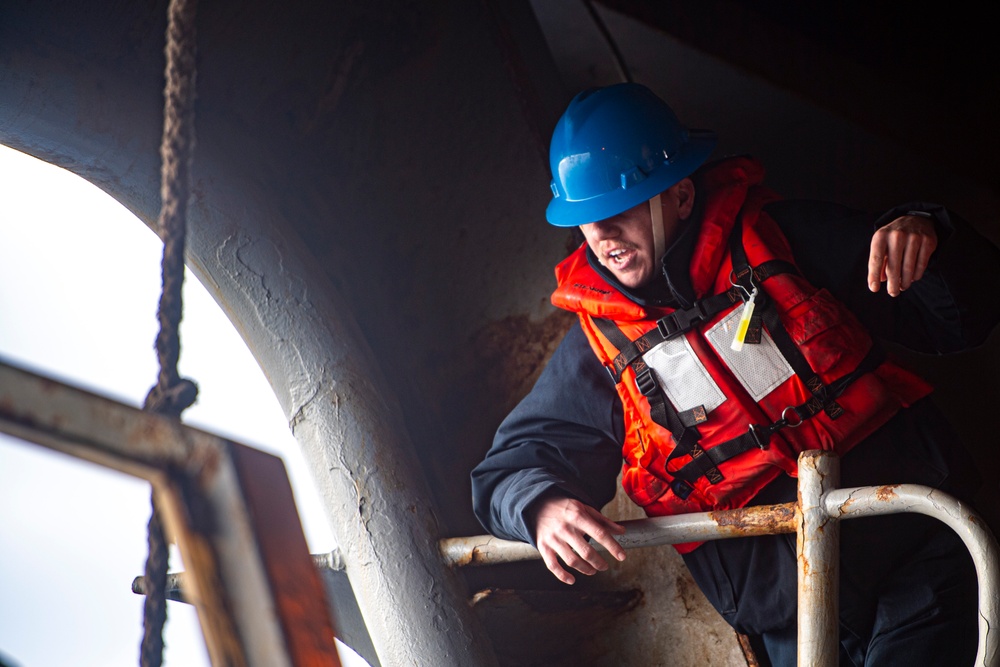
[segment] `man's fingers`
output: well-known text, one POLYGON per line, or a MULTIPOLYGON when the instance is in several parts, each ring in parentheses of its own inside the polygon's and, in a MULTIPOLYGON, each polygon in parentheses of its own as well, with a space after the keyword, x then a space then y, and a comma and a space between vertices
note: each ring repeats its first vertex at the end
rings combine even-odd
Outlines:
POLYGON ((886 254, 885 235, 877 232, 872 238, 868 267, 868 285, 871 292, 878 292, 881 282, 885 281, 885 266, 886 254))
POLYGON ((589 576, 608 569, 608 564, 599 552, 589 543, 585 534, 573 528, 569 528, 557 538, 550 541, 550 545, 567 566, 576 570, 585 575, 589 576))
POLYGON ((877 292, 881 282, 885 282, 887 291, 892 296, 897 296, 923 277, 931 256, 937 246, 937 237, 932 221, 920 216, 908 215, 899 218, 876 231, 872 238, 868 266, 868 286, 871 291, 877 292))
POLYGON ((888 234, 888 254, 886 262, 886 275, 887 289, 890 295, 895 296, 910 288, 914 282, 922 278, 932 253, 936 247, 936 240, 921 234, 893 231, 888 234))
POLYGON ((887 233, 886 244, 887 250, 885 264, 886 287, 888 293, 892 296, 897 296, 901 290, 904 254, 908 241, 900 231, 894 230, 887 233))
POLYGON ((584 540, 576 540, 576 546, 572 545, 568 542, 554 539, 539 545, 539 550, 548 570, 561 581, 569 585, 575 584, 575 577, 565 568, 571 568, 586 576, 591 576, 608 568, 606 561, 584 540))
POLYGON ((540 551, 543 561, 550 572, 559 580, 568 585, 575 584, 575 577, 569 572, 563 568, 558 558, 551 549, 544 549, 540 547, 540 551))
POLYGON ((624 533, 624 527, 606 518, 598 511, 575 499, 553 498, 542 500, 534 513, 536 542, 547 568, 561 581, 568 584, 574 583, 575 577, 568 571, 572 569, 589 576, 608 569, 607 561, 588 539, 588 535, 618 560, 623 560, 625 556, 624 549, 614 540, 614 535, 624 533))
POLYGON ((922 274, 926 264, 921 268, 920 261, 921 250, 924 244, 925 238, 914 235, 907 238, 903 252, 903 259, 901 264, 900 287, 900 291, 904 291, 910 287, 922 274))
POLYGON ((593 527, 587 530, 587 534, 591 537, 593 541, 601 546, 618 561, 623 561, 625 558, 625 551, 615 539, 613 535, 620 535, 625 533, 625 528, 619 524, 613 522, 594 510, 596 517, 592 516, 594 523, 593 527))
POLYGON ((936 239, 926 239, 920 245, 917 254, 916 265, 913 277, 913 281, 915 282, 923 278, 924 273, 930 261, 930 258, 937 246, 936 239))
POLYGON ((606 561, 588 544, 582 539, 573 544, 564 543, 559 551, 560 558, 568 566, 587 576, 593 575, 608 568, 606 561))

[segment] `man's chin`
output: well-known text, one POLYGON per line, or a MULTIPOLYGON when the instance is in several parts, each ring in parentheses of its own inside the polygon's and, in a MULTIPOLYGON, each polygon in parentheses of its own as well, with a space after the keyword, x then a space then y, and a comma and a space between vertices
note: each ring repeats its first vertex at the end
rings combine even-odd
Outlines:
POLYGON ((629 289, 636 289, 645 283, 648 279, 640 272, 635 271, 621 272, 611 271, 621 285, 629 289))

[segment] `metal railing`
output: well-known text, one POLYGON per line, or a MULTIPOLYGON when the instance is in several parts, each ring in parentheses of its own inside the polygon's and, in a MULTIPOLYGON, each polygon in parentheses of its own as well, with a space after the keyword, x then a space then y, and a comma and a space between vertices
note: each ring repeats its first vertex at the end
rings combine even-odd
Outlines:
MULTIPOLYGON (((1000 667, 1000 592, 996 586, 1000 564, 1000 547, 986 523, 977 513, 948 494, 929 487, 905 484, 839 489, 839 459, 830 452, 812 451, 799 455, 799 502, 619 522, 627 528, 625 534, 616 538, 624 549, 780 533, 797 533, 798 583, 798 665, 812 667, 831 667, 838 664, 838 630, 839 520, 911 512, 932 516, 948 525, 959 535, 974 560, 979 586, 979 641, 976 665, 980 667, 1000 667)), ((541 558, 537 550, 529 544, 483 536, 444 539, 439 543, 444 559, 453 566, 487 565, 541 558)))
MULTIPOLYGON (((333 624, 315 563, 309 557, 281 460, 179 423, 174 420, 132 408, 0 362, 0 431, 149 480, 164 499, 168 525, 192 571, 185 579, 185 597, 196 605, 213 664, 340 664, 333 646, 333 624), (269 478, 267 498, 241 480, 269 478)), ((997 589, 1000 548, 984 520, 967 506, 941 491, 919 485, 894 485, 838 489, 839 459, 828 452, 810 451, 799 457, 799 502, 620 522, 627 532, 616 539, 625 549, 780 533, 798 533, 798 664, 819 667, 837 664, 838 622, 839 520, 911 512, 938 518, 959 534, 974 560, 979 586, 979 641, 976 666, 1000 667, 1000 593, 997 589)), ((541 558, 531 545, 485 536, 443 539, 439 544, 444 561, 451 566, 485 565, 541 558)))
POLYGON ((0 432, 148 480, 154 488, 169 534, 176 538, 181 555, 190 572, 184 578, 184 596, 196 607, 212 665, 340 667, 334 640, 334 628, 323 584, 308 551, 285 468, 280 458, 184 425, 177 420, 133 408, 0 362, 0 432))

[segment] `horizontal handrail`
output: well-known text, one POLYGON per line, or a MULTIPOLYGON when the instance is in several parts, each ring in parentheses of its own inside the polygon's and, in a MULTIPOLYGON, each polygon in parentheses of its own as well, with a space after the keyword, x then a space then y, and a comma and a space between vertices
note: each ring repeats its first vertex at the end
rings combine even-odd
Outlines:
MULTIPOLYGON (((823 522, 909 512, 921 513, 938 519, 957 532, 973 558, 979 583, 979 647, 975 664, 984 667, 1000 667, 1000 642, 997 629, 1000 618, 1000 592, 996 583, 1000 569, 1000 546, 982 517, 966 505, 946 493, 926 486, 904 484, 836 489, 824 487, 813 509, 820 510, 814 521, 823 522)), ((626 549, 782 533, 794 533, 800 531, 800 510, 798 502, 728 510, 620 521, 626 532, 614 538, 626 549)), ((542 558, 536 548, 523 542, 480 535, 441 539, 438 545, 446 564, 454 567, 494 565, 542 558)), ((800 488, 812 476, 827 474, 803 464, 818 457, 836 457, 828 452, 811 451, 803 454, 799 462, 800 488)), ((839 531, 829 530, 830 536, 824 538, 821 530, 813 530, 807 539, 799 538, 800 570, 804 561, 801 554, 803 543, 818 543, 835 535, 839 531)), ((815 576, 806 584, 800 571, 800 593, 808 586, 814 591, 821 586, 815 576)), ((818 596, 836 607, 828 592, 818 596)), ((815 568, 821 564, 819 560, 809 564, 815 568)), ((806 664, 820 664, 809 659, 806 664)), ((595 543, 595 549, 606 551, 595 543)))

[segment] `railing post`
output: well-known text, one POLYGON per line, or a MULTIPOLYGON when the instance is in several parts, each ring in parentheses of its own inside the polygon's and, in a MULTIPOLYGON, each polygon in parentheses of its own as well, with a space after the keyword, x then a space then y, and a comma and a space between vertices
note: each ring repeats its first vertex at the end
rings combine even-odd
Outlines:
POLYGON ((834 667, 838 664, 839 620, 839 521, 828 514, 823 503, 823 496, 839 484, 839 460, 833 453, 816 450, 801 453, 799 460, 797 555, 798 565, 798 667, 834 667))

